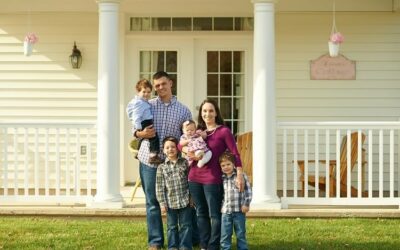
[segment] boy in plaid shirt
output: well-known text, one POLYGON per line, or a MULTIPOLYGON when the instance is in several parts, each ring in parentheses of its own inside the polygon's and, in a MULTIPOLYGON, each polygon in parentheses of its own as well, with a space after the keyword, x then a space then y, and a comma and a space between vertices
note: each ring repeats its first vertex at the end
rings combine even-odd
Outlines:
POLYGON ((192 249, 192 211, 189 205, 189 197, 188 176, 189 166, 187 160, 179 156, 177 146, 179 141, 174 137, 168 136, 163 141, 163 151, 166 156, 165 162, 160 165, 157 170, 156 181, 156 194, 162 213, 167 213, 167 227, 168 249, 185 250, 192 249))
POLYGON ((222 178, 223 182, 224 194, 223 203, 221 211, 222 215, 221 224, 221 242, 220 240, 221 250, 226 250, 231 249, 233 229, 235 230, 237 241, 237 250, 243 250, 248 249, 246 238, 246 228, 245 224, 246 220, 246 214, 249 210, 250 203, 252 198, 252 193, 250 184, 247 175, 243 172, 243 177, 245 181, 245 185, 244 192, 240 192, 238 187, 236 185, 236 179, 237 177, 235 165, 235 157, 229 152, 225 152, 219 157, 219 161, 223 174, 222 178))

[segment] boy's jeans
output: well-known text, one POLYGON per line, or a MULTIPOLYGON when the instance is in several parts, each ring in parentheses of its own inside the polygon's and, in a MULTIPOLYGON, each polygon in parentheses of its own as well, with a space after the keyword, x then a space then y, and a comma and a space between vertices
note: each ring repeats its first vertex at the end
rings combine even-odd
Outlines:
POLYGON ((190 207, 187 207, 179 209, 167 209, 167 231, 168 245, 168 249, 183 249, 187 250, 192 249, 192 211, 190 207))
POLYGON ((233 230, 234 228, 237 240, 237 250, 248 250, 246 238, 246 225, 245 227, 246 218, 245 214, 241 212, 233 212, 235 213, 228 214, 222 213, 221 234, 221 250, 230 250, 232 246, 232 238, 233 230))

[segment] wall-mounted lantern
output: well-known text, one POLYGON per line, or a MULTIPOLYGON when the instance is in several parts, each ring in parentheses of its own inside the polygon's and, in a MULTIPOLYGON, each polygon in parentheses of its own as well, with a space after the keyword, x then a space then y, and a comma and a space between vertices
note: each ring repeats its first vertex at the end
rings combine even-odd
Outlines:
POLYGON ((72 52, 72 54, 70 56, 70 61, 72 68, 77 69, 79 69, 81 67, 82 61, 82 57, 81 53, 79 49, 77 49, 76 42, 74 42, 74 46, 72 52))

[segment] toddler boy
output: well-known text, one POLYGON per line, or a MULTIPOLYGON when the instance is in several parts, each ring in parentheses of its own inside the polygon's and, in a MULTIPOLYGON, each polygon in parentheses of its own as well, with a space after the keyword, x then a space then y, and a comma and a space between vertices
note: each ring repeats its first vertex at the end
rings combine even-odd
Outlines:
POLYGON ((237 250, 247 250, 248 248, 246 238, 246 214, 249 210, 250 203, 252 198, 252 193, 250 184, 247 175, 243 172, 243 177, 245 181, 245 187, 243 192, 240 192, 238 187, 236 185, 236 181, 237 175, 235 165, 235 156, 229 152, 225 152, 219 157, 219 161, 223 175, 223 182, 224 194, 223 203, 221 211, 222 215, 221 224, 221 242, 220 240, 221 250, 226 250, 231 249, 233 228, 235 232, 237 240, 237 250))
MULTIPOLYGON (((147 79, 143 79, 138 81, 136 85, 136 89, 137 93, 133 99, 128 103, 126 110, 128 117, 132 124, 132 131, 141 130, 145 128, 153 125, 153 119, 152 108, 148 100, 150 99, 152 90, 152 85, 147 79)), ((150 156, 149 163, 153 164, 157 164, 161 163, 161 159, 159 158, 158 154, 160 150, 159 139, 156 133, 155 137, 149 138, 150 146, 150 156)), ((140 147, 141 141, 139 141, 138 150, 140 147)))

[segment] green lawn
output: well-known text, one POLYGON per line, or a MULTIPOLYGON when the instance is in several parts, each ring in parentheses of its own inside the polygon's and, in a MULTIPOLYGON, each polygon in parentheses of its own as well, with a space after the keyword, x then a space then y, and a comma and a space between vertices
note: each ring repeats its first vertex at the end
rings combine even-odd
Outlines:
MULTIPOLYGON (((250 249, 364 249, 400 249, 400 220, 390 219, 358 219, 354 218, 336 219, 277 219, 247 219, 247 236, 250 249)), ((146 249, 146 225, 144 219, 127 218, 121 219, 87 218, 31 217, 0 217, 0 249, 146 249)))

